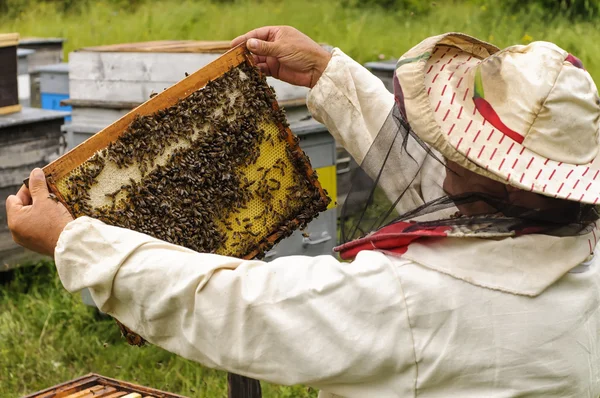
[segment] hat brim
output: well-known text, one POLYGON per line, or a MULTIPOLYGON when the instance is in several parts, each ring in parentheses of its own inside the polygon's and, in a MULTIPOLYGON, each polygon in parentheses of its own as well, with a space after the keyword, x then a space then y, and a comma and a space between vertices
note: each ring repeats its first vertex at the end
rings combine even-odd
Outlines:
POLYGON ((600 165, 594 162, 579 165, 553 161, 526 148, 509 132, 494 125, 481 115, 474 102, 475 74, 478 65, 482 60, 498 51, 496 47, 466 35, 453 33, 427 39, 412 49, 399 60, 395 75, 402 90, 406 116, 411 127, 418 136, 439 151, 443 156, 464 167, 483 176, 526 190, 552 197, 596 205, 600 200, 600 165))

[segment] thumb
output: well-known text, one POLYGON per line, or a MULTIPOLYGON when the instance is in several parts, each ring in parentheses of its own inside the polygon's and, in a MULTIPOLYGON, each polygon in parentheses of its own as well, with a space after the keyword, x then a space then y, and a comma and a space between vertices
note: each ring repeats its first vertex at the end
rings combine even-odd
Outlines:
POLYGON ((29 184, 29 190, 31 194, 33 200, 46 198, 49 194, 49 193, 44 173, 41 169, 36 168, 30 173, 29 184))
POLYGON ((246 45, 249 50, 256 55, 265 56, 272 56, 277 57, 280 53, 280 45, 273 42, 269 42, 253 38, 252 38, 247 41, 246 45))

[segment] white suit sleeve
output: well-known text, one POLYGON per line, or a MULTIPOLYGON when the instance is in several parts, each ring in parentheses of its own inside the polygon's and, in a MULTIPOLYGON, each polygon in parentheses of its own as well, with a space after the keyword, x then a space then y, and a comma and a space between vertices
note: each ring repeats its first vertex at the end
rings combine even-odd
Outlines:
POLYGON ((385 121, 394 104, 394 96, 387 90, 382 81, 336 47, 332 52, 332 57, 322 75, 309 93, 307 99, 308 108, 314 118, 325 125, 338 143, 344 147, 356 161, 360 164, 385 121))
POLYGON ((378 252, 362 252, 353 263, 341 263, 331 256, 293 256, 280 258, 268 263, 195 252, 130 230, 109 226, 88 217, 82 217, 68 224, 60 237, 55 253, 56 264, 63 286, 73 293, 87 287, 100 310, 111 315, 152 343, 204 365, 280 384, 302 383, 331 391, 352 391, 354 385, 390 378, 401 369, 410 369, 415 360, 403 293, 391 259, 378 252))

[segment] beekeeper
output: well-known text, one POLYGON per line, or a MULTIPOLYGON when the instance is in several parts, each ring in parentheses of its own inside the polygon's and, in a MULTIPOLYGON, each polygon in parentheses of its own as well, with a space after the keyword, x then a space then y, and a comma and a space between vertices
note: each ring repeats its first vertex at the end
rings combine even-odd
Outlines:
POLYGON ((38 168, 30 175, 30 185, 7 199, 8 222, 16 243, 54 257, 60 278, 71 293, 88 287, 97 306, 155 345, 207 366, 279 384, 305 384, 322 390, 320 397, 598 397, 600 393, 600 262, 595 254, 600 186, 598 156, 599 99, 595 83, 577 58, 552 43, 538 42, 502 50, 471 37, 454 33, 428 38, 406 53, 397 64, 392 95, 373 75, 338 49, 329 52, 292 27, 263 27, 234 40, 232 46, 245 41, 263 72, 290 83, 310 87, 307 104, 311 112, 356 159, 373 185, 361 212, 349 219, 344 236, 351 238, 338 249, 345 263, 332 256, 290 256, 266 263, 196 252, 86 217, 73 220, 64 207, 49 198, 43 173, 38 168))

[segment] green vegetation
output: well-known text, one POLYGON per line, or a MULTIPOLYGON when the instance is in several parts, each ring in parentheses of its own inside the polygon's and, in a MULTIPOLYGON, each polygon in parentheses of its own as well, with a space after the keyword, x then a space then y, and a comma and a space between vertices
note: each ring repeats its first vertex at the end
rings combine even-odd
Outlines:
MULTIPOLYGON (((287 24, 295 26, 317 40, 339 47, 362 63, 382 57, 397 57, 424 38, 448 31, 459 31, 471 34, 501 46, 541 40, 553 41, 579 57, 594 76, 600 76, 600 60, 595 55, 600 52, 600 31, 596 29, 593 21, 573 20, 563 17, 567 12, 553 9, 549 13, 532 12, 530 8, 498 6, 496 0, 437 1, 434 6, 429 2, 371 0, 386 6, 354 7, 350 5, 362 3, 351 0, 320 1, 316 0, 296 1, 273 0, 205 1, 176 0, 127 2, 118 0, 77 2, 67 14, 62 12, 64 1, 0 0, 6 4, 16 3, 29 5, 15 8, 22 11, 0 13, 0 31, 18 31, 24 36, 59 36, 67 38, 66 53, 85 46, 124 42, 169 39, 228 40, 255 27, 271 24, 287 24), (430 5, 424 9, 411 11, 411 7, 422 2, 430 5), (409 9, 397 8, 392 4, 408 4, 409 9)), ((517 2, 533 4, 540 11, 549 0, 539 0, 535 2, 517 2)), ((574 0, 573 3, 595 4, 589 0, 574 0)), ((593 7, 589 12, 593 17, 593 7)))
MULTIPOLYGON (((258 26, 273 24, 291 24, 317 40, 339 47, 360 62, 397 57, 424 38, 448 31, 461 31, 492 42, 500 47, 539 40, 553 41, 582 59, 592 76, 600 79, 600 32, 594 25, 598 1, 574 0, 567 2, 560 0, 513 1, 477 0, 425 2, 414 0, 368 0, 367 5, 357 0, 301 1, 270 0, 208 1, 170 0, 161 1, 125 0, 86 1, 70 0, 0 0, 0 32, 18 32, 23 36, 57 36, 67 38, 66 53, 85 46, 139 41, 172 39, 227 40, 258 26), (567 3, 576 4, 579 8, 564 8, 567 3), (518 4, 530 4, 524 8, 518 4)), ((12 283, 0 287, 0 397, 14 397, 41 389, 90 372, 94 372, 175 392, 192 397, 220 397, 225 395, 225 377, 222 372, 212 371, 168 353, 156 347, 129 347, 120 337, 118 329, 112 320, 99 318, 93 310, 83 305, 79 298, 64 291, 50 262, 18 270, 12 283)), ((316 392, 308 392, 305 387, 281 387, 264 384, 265 397, 316 397, 316 392)))

